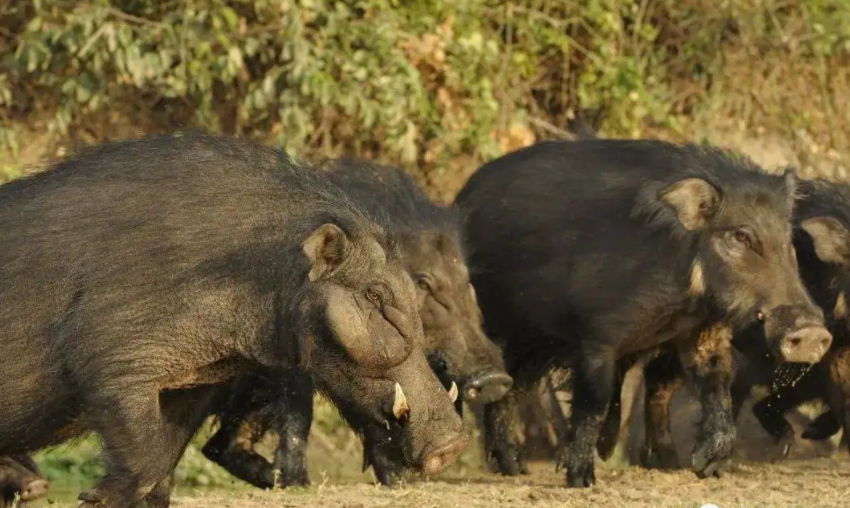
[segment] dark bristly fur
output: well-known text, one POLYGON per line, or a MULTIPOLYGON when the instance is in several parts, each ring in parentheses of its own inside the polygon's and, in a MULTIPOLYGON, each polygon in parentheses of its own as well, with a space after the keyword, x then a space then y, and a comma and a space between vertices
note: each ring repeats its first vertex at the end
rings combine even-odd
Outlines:
MULTIPOLYGON (((505 393, 510 386, 499 349, 482 333, 480 313, 469 282, 461 236, 461 220, 453 207, 436 206, 403 169, 382 166, 360 159, 342 159, 327 162, 324 167, 329 177, 398 237, 406 269, 418 284, 417 291, 425 338, 425 348, 430 364, 448 389, 453 380, 459 385, 461 394, 469 394, 481 402, 491 402, 505 393)), ((282 387, 272 378, 255 378, 240 385, 233 399, 238 403, 222 415, 222 427, 203 449, 204 453, 236 476, 258 487, 269 488, 275 484, 274 469, 279 469, 281 487, 309 484, 305 453, 312 416, 312 388, 302 381, 282 387), (253 445, 270 429, 280 436, 274 462, 270 463, 253 451, 253 445)), ((403 471, 404 461, 396 442, 381 426, 351 422, 365 438, 366 462, 372 464, 380 481, 391 486, 403 471)))
POLYGON ((296 163, 282 153, 247 142, 195 133, 120 142, 84 150, 45 172, 0 187, 0 339, 3 351, 16 352, 0 357, 0 455, 20 454, 55 444, 92 429, 103 439, 106 474, 96 488, 80 495, 85 503, 121 508, 141 504, 168 506, 168 476, 204 417, 221 403, 223 382, 262 368, 308 375, 348 416, 387 424, 400 441, 408 464, 435 472, 450 463, 466 442, 458 415, 425 359, 414 285, 404 269, 396 237, 381 229, 345 192, 321 173, 296 163), (403 387, 411 412, 398 418, 392 412, 395 383, 403 387))
MULTIPOLYGON (((763 328, 777 356, 816 358, 831 340, 822 323, 822 317, 797 276, 791 241, 792 197, 796 186, 793 174, 778 177, 764 173, 745 159, 710 148, 653 141, 589 140, 543 142, 492 161, 474 173, 455 201, 465 211, 470 263, 488 336, 504 344, 506 364, 519 389, 542 376, 551 365, 573 369, 573 409, 568 437, 567 485, 580 487, 594 484, 593 445, 606 453, 613 448, 599 435, 611 401, 617 394, 625 364, 665 343, 675 348, 698 388, 705 416, 694 454, 694 465, 700 475, 713 474, 729 453, 735 435, 729 400, 731 377, 731 329, 740 330, 764 316, 763 328), (805 327, 807 335, 797 343, 790 340, 805 327)), ((523 470, 515 442, 491 441, 490 450, 505 473, 523 470)), ((492 406, 486 421, 490 435, 511 436, 502 427, 510 424, 510 396, 492 406)))
MULTIPOLYGON (((734 418, 754 385, 767 385, 770 394, 753 406, 753 411, 764 429, 779 443, 783 444, 786 455, 795 437, 784 413, 805 402, 820 399, 827 403, 830 408, 802 433, 804 438, 825 439, 842 430, 850 434, 850 318, 846 299, 850 291, 850 185, 819 180, 800 182, 800 195, 794 221, 797 227, 794 240, 801 276, 816 303, 824 310, 826 323, 834 338, 831 348, 822 361, 813 368, 807 365, 787 364, 777 369, 767 356, 769 349, 751 330, 737 335, 732 344, 741 352, 736 368, 737 374, 732 389, 734 418), (831 229, 812 228, 809 221, 818 221, 823 218, 835 219, 831 229), (835 255, 827 260, 820 257, 823 253, 835 255)), ((648 363, 645 372, 647 380, 647 440, 642 455, 645 465, 674 468, 678 466, 675 450, 670 434, 669 404, 673 394, 683 381, 667 366, 659 364, 660 360, 648 363), (666 383, 649 382, 666 371, 671 372, 666 383)))

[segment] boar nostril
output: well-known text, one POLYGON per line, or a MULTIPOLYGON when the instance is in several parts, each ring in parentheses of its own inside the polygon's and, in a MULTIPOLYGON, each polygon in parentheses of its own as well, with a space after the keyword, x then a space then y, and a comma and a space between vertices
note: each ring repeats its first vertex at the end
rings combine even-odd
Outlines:
POLYGON ((427 475, 437 474, 443 470, 455 460, 466 447, 469 440, 468 436, 461 434, 452 439, 447 443, 437 449, 432 451, 425 456, 422 466, 423 472, 427 475))
POLYGON ((49 482, 45 479, 39 479, 29 483, 21 492, 21 501, 32 501, 41 497, 49 491, 49 482))
POLYGON ((781 353, 784 360, 788 362, 813 363, 819 362, 829 348, 832 342, 832 336, 823 326, 809 326, 796 330, 781 341, 781 353))

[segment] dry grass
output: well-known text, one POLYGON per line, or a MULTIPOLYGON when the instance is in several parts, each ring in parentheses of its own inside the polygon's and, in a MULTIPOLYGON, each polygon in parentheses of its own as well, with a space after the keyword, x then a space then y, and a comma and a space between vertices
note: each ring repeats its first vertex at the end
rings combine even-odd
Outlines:
MULTIPOLYGON (((699 480, 689 471, 667 473, 633 468, 598 471, 598 486, 589 489, 577 490, 565 489, 563 475, 555 473, 550 463, 533 463, 530 476, 512 478, 483 474, 456 477, 451 476, 435 481, 424 480, 393 490, 362 483, 316 485, 311 488, 269 492, 251 491, 205 491, 187 495, 176 495, 171 505, 177 508, 278 508, 383 508, 407 506, 421 508, 439 507, 452 508, 503 508, 524 507, 547 508, 575 508, 591 506, 634 508, 697 508, 706 503, 712 503, 723 508, 772 508, 847 507, 850 494, 850 460, 819 459, 808 461, 791 461, 780 464, 743 464, 735 466, 721 479, 699 480)), ((72 507, 73 503, 57 504, 57 508, 72 507)), ((46 501, 42 501, 31 506, 46 506, 46 501)))

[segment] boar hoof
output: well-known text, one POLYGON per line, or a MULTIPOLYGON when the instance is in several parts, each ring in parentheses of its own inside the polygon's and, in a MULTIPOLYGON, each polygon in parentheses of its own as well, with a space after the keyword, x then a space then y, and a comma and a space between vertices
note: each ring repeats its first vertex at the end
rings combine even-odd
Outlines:
POLYGON ((107 505, 108 495, 98 488, 92 488, 92 489, 82 492, 78 496, 78 500, 82 502, 78 508, 93 508, 97 507, 101 508, 107 505))
POLYGON ((604 461, 610 459, 613 454, 616 447, 617 441, 603 437, 601 437, 597 442, 596 448, 600 458, 604 461))
POLYGON ((644 446, 640 454, 641 463, 644 468, 651 469, 671 470, 679 468, 678 457, 674 448, 670 446, 658 446, 654 447, 648 446, 644 446))
POLYGON ((782 421, 771 428, 766 428, 777 445, 785 443, 793 439, 793 435, 794 433, 792 428, 783 418, 782 421))
POLYGON ((558 473, 562 469, 566 469, 568 465, 569 453, 567 449, 563 448, 558 454, 556 461, 555 468, 555 472, 558 473))
POLYGON ((780 423, 772 428, 769 433, 773 438, 775 444, 779 447, 782 459, 788 458, 794 443, 794 432, 791 426, 783 418, 780 423))
POLYGON ((840 424, 833 411, 829 410, 810 422, 803 432, 801 437, 808 440, 818 441, 827 440, 840 431, 840 424))
POLYGON ((731 453, 734 434, 721 434, 711 439, 706 440, 702 440, 702 444, 694 451, 692 459, 694 468, 699 478, 720 477, 720 468, 724 466, 731 453))
POLYGON ((495 449, 492 454, 496 461, 498 472, 506 476, 516 476, 529 474, 525 462, 518 451, 511 449, 495 449))
POLYGON ((311 483, 306 469, 302 467, 294 470, 282 472, 280 482, 282 487, 309 487, 311 483))
POLYGON ((381 485, 391 488, 395 487, 403 477, 405 473, 405 468, 402 464, 400 457, 393 457, 387 453, 387 449, 375 448, 371 448, 364 451, 364 456, 363 471, 365 472, 370 466, 372 467, 376 478, 381 485))
POLYGON ((390 488, 394 488, 398 485, 402 475, 398 472, 391 469, 387 469, 383 468, 375 467, 375 474, 379 482, 384 486, 390 488))
POLYGON ((593 463, 591 460, 589 463, 582 463, 568 468, 566 482, 568 488, 585 488, 592 487, 596 482, 593 463))
POLYGON ((790 454, 790 452, 792 448, 793 443, 791 441, 784 443, 782 449, 782 456, 783 458, 787 458, 790 454))

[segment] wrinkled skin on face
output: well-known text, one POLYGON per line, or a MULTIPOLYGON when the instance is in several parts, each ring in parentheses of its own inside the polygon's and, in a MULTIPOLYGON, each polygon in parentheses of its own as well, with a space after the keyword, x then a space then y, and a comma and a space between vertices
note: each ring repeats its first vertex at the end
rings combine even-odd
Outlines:
POLYGON ((428 366, 423 349, 423 335, 414 283, 405 270, 398 247, 391 245, 386 249, 368 237, 346 234, 336 226, 326 225, 316 230, 303 244, 303 252, 310 262, 311 295, 301 304, 302 330, 310 330, 301 340, 301 367, 309 369, 320 388, 330 396, 349 420, 359 423, 373 422, 384 426, 401 446, 406 465, 428 474, 438 473, 451 463, 469 442, 448 393, 428 366))
POLYGON ((662 199, 675 209, 679 220, 686 230, 703 232, 701 245, 691 273, 692 292, 709 294, 740 329, 756 321, 763 323, 765 335, 776 357, 787 362, 815 363, 823 357, 833 340, 823 325, 823 313, 812 301, 799 277, 796 255, 792 242, 791 216, 796 183, 793 173, 787 172, 784 193, 770 193, 745 183, 733 188, 727 187, 722 195, 717 186, 701 178, 690 178, 677 182, 662 193, 662 199), (731 200, 729 194, 739 194, 731 200))
MULTIPOLYGON (((445 387, 449 387, 450 397, 454 401, 461 392, 465 400, 473 404, 485 405, 502 398, 512 386, 512 378, 506 373, 500 349, 482 332, 482 317, 458 240, 438 229, 413 232, 402 237, 406 269, 415 279, 418 305, 422 321, 429 363, 445 387)), ((392 486, 403 473, 403 458, 392 437, 382 427, 372 425, 362 429, 365 439, 364 470, 372 465, 381 484, 392 486)), ((458 412, 462 408, 457 401, 458 412)))
POLYGON ((425 348, 432 368, 446 378, 456 382, 465 401, 486 405, 503 397, 512 386, 512 378, 506 373, 501 351, 483 332, 481 313, 476 300, 475 291, 469 280, 469 272, 462 254, 459 241, 439 231, 427 231, 405 237, 405 263, 407 271, 413 276, 416 286, 416 294, 426 342, 425 348))

